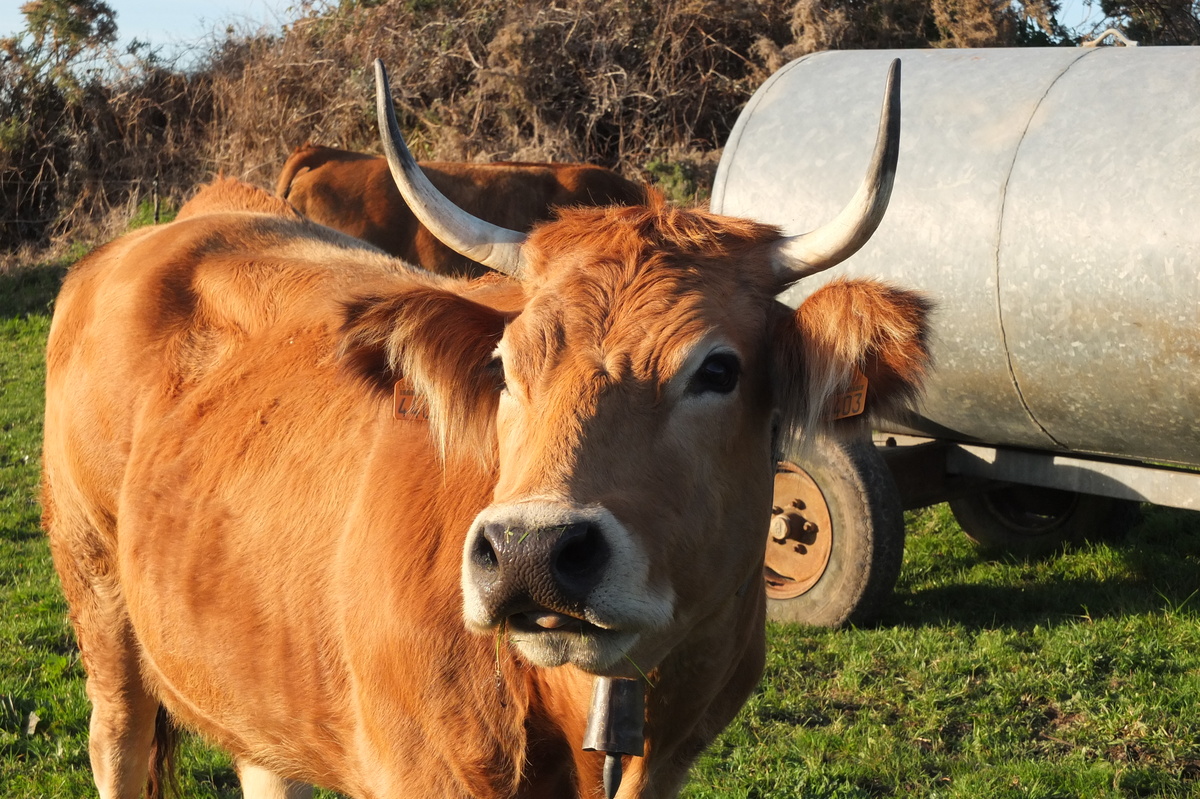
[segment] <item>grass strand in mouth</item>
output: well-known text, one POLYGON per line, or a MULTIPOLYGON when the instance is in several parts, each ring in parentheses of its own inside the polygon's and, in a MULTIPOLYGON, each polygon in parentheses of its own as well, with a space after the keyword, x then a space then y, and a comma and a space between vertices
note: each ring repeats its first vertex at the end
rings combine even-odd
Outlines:
POLYGON ((629 662, 650 688, 654 688, 656 687, 654 683, 635 661, 631 658, 629 654, 625 653, 623 656, 625 660, 629 662))
POLYGON ((499 677, 501 672, 500 654, 501 652, 502 639, 506 634, 506 620, 501 620, 500 624, 497 626, 495 636, 495 662, 497 677, 499 677))

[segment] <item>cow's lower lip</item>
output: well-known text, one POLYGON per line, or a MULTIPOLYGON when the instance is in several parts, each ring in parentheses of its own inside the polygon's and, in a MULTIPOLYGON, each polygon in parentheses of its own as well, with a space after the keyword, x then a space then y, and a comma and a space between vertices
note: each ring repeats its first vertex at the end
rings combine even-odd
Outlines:
POLYGON ((549 668, 570 664, 584 671, 600 676, 631 676, 622 664, 628 659, 627 653, 635 646, 640 636, 635 631, 607 629, 569 615, 562 620, 546 619, 537 615, 515 614, 506 619, 504 625, 507 640, 524 659, 534 666, 549 668), (546 627, 542 625, 548 621, 557 626, 546 627))

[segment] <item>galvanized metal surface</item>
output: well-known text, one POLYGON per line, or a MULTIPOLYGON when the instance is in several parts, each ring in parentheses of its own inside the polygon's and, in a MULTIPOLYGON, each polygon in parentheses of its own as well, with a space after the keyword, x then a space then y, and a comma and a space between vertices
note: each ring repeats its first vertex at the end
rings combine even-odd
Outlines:
POLYGON ((895 475, 899 468, 921 473, 907 483, 898 475, 898 487, 906 509, 920 507, 995 487, 995 483, 1015 483, 1136 501, 1191 510, 1200 510, 1200 471, 1090 457, 953 442, 916 436, 876 434, 875 442, 895 475))
POLYGON ((953 444, 947 452, 947 469, 950 474, 962 475, 1138 501, 1191 510, 1200 510, 1200 474, 1182 470, 1055 454, 1004 449, 970 444, 953 444))
POLYGON ((638 680, 613 677, 597 677, 593 683, 593 690, 582 748, 586 751, 597 751, 638 756, 644 756, 644 686, 638 680))
POLYGON ((1200 428, 1194 417, 1200 405, 1200 47, 837 52, 813 54, 788 65, 769 80, 748 104, 731 135, 716 177, 712 205, 717 212, 756 217, 796 234, 831 219, 856 188, 871 149, 886 66, 896 56, 903 61, 902 145, 892 205, 875 236, 854 258, 828 273, 802 282, 785 298, 794 304, 827 280, 846 275, 875 276, 926 291, 938 301, 934 348, 937 366, 919 417, 890 427, 959 440, 1200 465, 1200 428))

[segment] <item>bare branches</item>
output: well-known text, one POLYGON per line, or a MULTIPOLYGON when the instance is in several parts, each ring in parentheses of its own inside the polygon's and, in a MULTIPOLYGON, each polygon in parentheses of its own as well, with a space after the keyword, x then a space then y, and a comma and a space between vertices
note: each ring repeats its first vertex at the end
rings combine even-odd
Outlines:
MULTIPOLYGON (((83 71, 70 92, 35 70, 30 37, 0 40, 0 247, 65 231, 101 237, 121 224, 156 179, 165 203, 176 204, 217 171, 268 186, 291 149, 308 141, 377 153, 368 64, 377 56, 387 63, 402 124, 418 157, 451 160, 579 160, 611 166, 631 177, 651 176, 681 185, 689 197, 701 193, 739 110, 768 75, 793 58, 816 49, 944 46, 969 47, 1074 41, 1057 23, 1058 0, 777 0, 543 0, 518 4, 502 0, 301 3, 299 17, 274 34, 230 31, 213 35, 187 70, 163 62, 147 48, 120 57, 108 49, 103 70, 83 71)), ((1109 23, 1144 43, 1200 43, 1200 0, 1098 0, 1109 23)), ((35 0, 37 9, 107 7, 97 0, 35 0)), ((91 23, 91 44, 102 45, 110 34, 100 13, 91 23)), ((80 53, 79 42, 63 32, 60 54, 80 53)))

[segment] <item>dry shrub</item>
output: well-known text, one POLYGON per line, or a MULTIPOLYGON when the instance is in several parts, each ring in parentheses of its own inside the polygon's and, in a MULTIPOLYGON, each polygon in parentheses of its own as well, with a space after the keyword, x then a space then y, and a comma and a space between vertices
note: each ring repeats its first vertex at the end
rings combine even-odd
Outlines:
POLYGON ((195 92, 184 74, 142 61, 136 68, 114 62, 104 82, 96 77, 65 92, 52 85, 43 87, 34 99, 23 97, 21 103, 28 106, 27 122, 0 140, 0 249, 13 250, 24 244, 84 236, 93 239, 114 235, 135 214, 139 203, 152 203, 160 193, 178 203, 184 186, 193 184, 202 171, 196 162, 196 142, 201 138, 208 108, 198 107, 208 96, 195 92))
POLYGON ((743 104, 769 74, 790 59, 817 49, 846 48, 1013 45, 1019 42, 1022 15, 1053 23, 1057 0, 1029 0, 1021 6, 1002 0, 534 0, 516 5, 505 0, 394 0, 384 3, 343 0, 336 6, 304 4, 295 19, 273 34, 230 31, 213 39, 199 61, 185 71, 149 58, 126 62, 114 78, 89 85, 87 96, 65 105, 38 153, 20 153, 24 166, 16 170, 0 123, 0 206, 14 178, 27 196, 39 195, 51 218, 23 228, 20 236, 107 236, 155 194, 176 205, 200 182, 219 172, 270 187, 289 151, 306 141, 377 153, 371 61, 378 56, 387 64, 402 124, 418 157, 451 160, 578 160, 607 165, 631 177, 652 177, 677 185, 680 196, 704 197, 721 146, 743 104))
POLYGON ((936 42, 938 37, 936 28, 932 23, 931 3, 920 0, 881 0, 877 2, 862 2, 858 0, 801 0, 794 6, 790 22, 795 44, 786 52, 792 57, 820 50, 833 49, 906 48, 928 46, 936 42))
POLYGON ((934 22, 942 33, 945 46, 966 48, 977 47, 995 47, 1012 40, 1017 21, 1017 14, 1011 3, 1003 0, 931 0, 934 22))
POLYGON ((369 57, 383 58, 391 74, 393 93, 419 156, 446 159, 586 160, 636 172, 642 164, 674 147, 715 147, 729 129, 738 109, 767 72, 750 54, 754 40, 766 31, 785 36, 785 3, 690 0, 675 3, 587 0, 516 5, 488 0, 427 4, 421 12, 404 2, 299 20, 279 42, 247 42, 245 58, 215 60, 211 72, 221 88, 213 132, 222 145, 214 154, 218 165, 269 182, 254 171, 305 140, 375 150, 369 57))
POLYGON ((1200 0, 1099 0, 1099 5, 1106 19, 1096 27, 1100 30, 1110 26, 1108 21, 1114 18, 1124 21, 1121 27, 1128 37, 1145 45, 1200 45, 1200 0))

